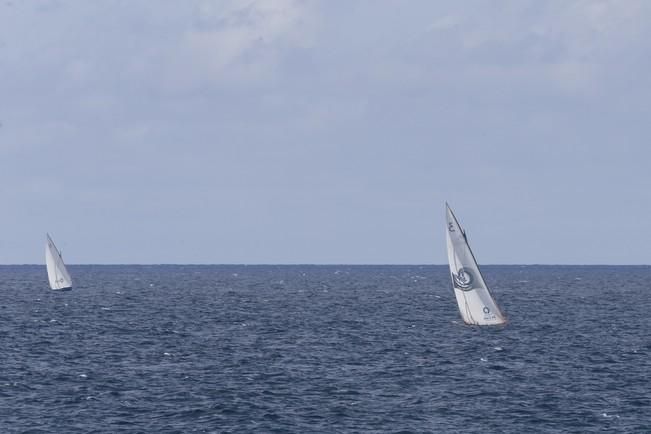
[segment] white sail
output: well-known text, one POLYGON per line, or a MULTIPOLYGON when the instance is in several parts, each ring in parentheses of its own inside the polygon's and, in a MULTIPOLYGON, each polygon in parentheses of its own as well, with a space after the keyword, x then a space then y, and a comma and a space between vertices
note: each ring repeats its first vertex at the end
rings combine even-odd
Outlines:
POLYGON ((45 248, 46 263, 48 278, 51 289, 55 290, 70 289, 72 286, 72 280, 64 264, 61 254, 48 234, 46 241, 46 250, 45 248))
POLYGON ((446 202, 447 244, 447 249, 450 269, 454 291, 462 318, 466 324, 479 325, 497 325, 506 323, 506 319, 491 294, 484 280, 467 240, 466 235, 450 208, 446 202))

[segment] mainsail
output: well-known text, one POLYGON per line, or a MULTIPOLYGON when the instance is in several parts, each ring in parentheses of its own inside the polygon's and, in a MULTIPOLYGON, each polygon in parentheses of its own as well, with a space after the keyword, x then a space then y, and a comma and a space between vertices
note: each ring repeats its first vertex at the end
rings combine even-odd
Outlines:
POLYGON ((479 325, 497 325, 506 323, 506 319, 491 294, 484 280, 467 240, 466 235, 448 204, 446 202, 447 244, 447 249, 450 269, 454 291, 462 318, 466 324, 479 325))
POLYGON ((51 289, 56 290, 71 289, 72 285, 72 280, 65 266, 60 252, 56 247, 48 233, 46 236, 46 246, 45 253, 48 278, 51 289))

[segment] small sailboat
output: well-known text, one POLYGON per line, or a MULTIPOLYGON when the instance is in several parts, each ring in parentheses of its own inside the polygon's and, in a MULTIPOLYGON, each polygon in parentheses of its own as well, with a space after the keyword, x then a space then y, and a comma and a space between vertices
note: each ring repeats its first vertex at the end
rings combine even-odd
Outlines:
POLYGON ((468 242, 466 235, 448 204, 446 202, 447 244, 447 250, 452 281, 454 291, 462 319, 466 324, 475 325, 499 325, 508 322, 491 294, 484 280, 468 242))
POLYGON ((49 234, 46 234, 46 250, 45 248, 46 265, 49 283, 52 290, 68 290, 72 289, 72 281, 63 261, 60 250, 59 252, 49 234))

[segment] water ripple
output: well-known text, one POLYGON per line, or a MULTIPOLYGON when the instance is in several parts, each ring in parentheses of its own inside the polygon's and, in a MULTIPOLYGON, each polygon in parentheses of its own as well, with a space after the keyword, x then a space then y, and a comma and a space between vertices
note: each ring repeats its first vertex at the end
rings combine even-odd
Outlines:
POLYGON ((0 266, 0 363, 0 433, 44 432, 91 433, 352 432, 477 432, 651 432, 651 394, 647 385, 651 347, 646 311, 651 299, 647 284, 651 275, 650 267, 554 267, 534 266, 484 267, 485 277, 509 316, 510 324, 504 328, 466 327, 459 322, 446 266, 71 266, 78 288, 64 293, 48 291, 42 266, 0 266))

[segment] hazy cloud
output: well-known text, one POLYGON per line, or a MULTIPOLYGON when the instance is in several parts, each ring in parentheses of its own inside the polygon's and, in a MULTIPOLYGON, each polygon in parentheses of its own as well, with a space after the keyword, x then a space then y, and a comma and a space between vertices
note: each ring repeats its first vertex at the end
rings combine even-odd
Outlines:
POLYGON ((0 220, 0 262, 40 262, 42 234, 50 230, 66 247, 72 262, 445 262, 441 205, 447 198, 468 227, 484 262, 642 263, 651 261, 642 240, 617 237, 623 223, 631 233, 648 233, 647 172, 649 125, 649 63, 651 4, 645 1, 508 1, 496 2, 235 0, 230 1, 54 0, 0 5, 0 192, 5 201, 0 220))

